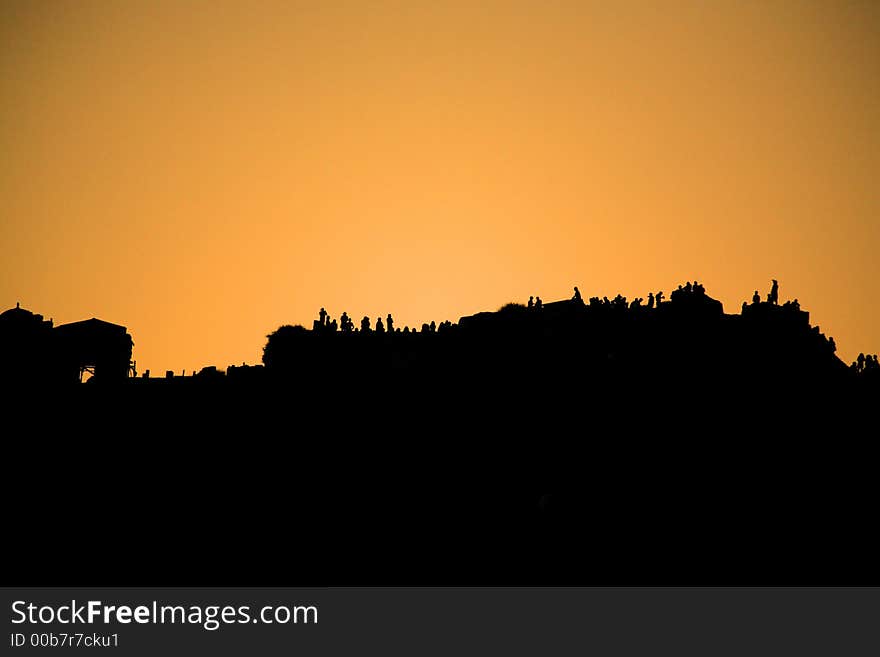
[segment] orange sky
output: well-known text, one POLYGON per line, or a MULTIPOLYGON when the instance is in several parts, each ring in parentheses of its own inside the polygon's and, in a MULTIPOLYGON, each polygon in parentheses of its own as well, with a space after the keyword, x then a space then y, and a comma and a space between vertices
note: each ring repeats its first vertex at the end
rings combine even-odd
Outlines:
POLYGON ((878 111, 880 96, 880 10, 875 2, 811 2, 461 1, 135 1, 118 2, 6 0, 0 9, 0 308, 21 304, 60 323, 95 316, 130 327, 139 368, 160 372, 259 361, 266 334, 284 322, 310 324, 320 306, 358 318, 393 313, 398 326, 457 317, 537 294, 548 301, 569 296, 575 284, 587 295, 641 295, 696 278, 733 313, 757 286, 766 295, 771 276, 779 279, 781 299, 796 298, 826 334, 834 336, 843 358, 880 350, 880 223, 878 111))

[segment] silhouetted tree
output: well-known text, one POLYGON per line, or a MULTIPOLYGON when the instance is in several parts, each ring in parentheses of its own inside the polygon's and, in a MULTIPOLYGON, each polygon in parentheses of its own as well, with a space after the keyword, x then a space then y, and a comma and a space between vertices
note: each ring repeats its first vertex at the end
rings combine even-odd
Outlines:
POLYGON ((310 338, 309 332, 302 325, 283 325, 267 336, 267 342, 263 349, 262 362, 268 368, 279 370, 291 370, 297 365, 305 344, 310 338))

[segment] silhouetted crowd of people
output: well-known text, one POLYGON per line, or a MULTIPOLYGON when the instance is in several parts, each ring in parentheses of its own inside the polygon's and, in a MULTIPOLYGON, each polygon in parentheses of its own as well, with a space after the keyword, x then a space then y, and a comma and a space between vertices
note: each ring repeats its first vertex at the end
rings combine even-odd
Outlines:
MULTIPOLYGON (((787 301, 780 306, 778 302, 779 296, 778 280, 772 279, 771 289, 767 295, 766 299, 763 303, 758 290, 755 290, 751 300, 751 306, 756 307, 764 305, 767 306, 772 306, 780 308, 784 311, 792 313, 800 313, 802 310, 798 299, 787 301)), ((743 315, 747 312, 748 304, 743 301, 742 308, 743 315)))
MULTIPOLYGON (((778 287, 778 281, 772 278, 770 291, 767 295, 766 302, 772 305, 778 305, 778 296, 779 292, 778 287)), ((758 290, 755 290, 752 299, 752 304, 755 305, 761 303, 761 298, 758 290)), ((794 302, 786 302, 785 307, 789 307, 793 303, 799 311, 799 304, 796 298, 794 302)))
MULTIPOLYGON (((364 316, 358 329, 347 313, 343 312, 339 320, 331 319, 324 307, 319 310, 319 317, 313 322, 313 330, 322 333, 386 333, 437 333, 453 326, 452 322, 446 321, 437 325, 434 321, 423 324, 420 331, 407 327, 395 329, 393 316, 389 313, 384 320, 379 316, 373 326, 370 316, 364 316)), ((637 297, 631 300, 620 294, 611 299, 607 297, 590 296, 589 303, 590 308, 605 307, 619 309, 655 309, 666 303, 664 291, 648 292, 647 300, 643 297, 637 297)), ((668 303, 677 303, 706 297, 705 287, 697 281, 688 281, 677 286, 670 294, 668 303)), ((766 304, 778 306, 779 288, 777 279, 772 279, 771 288, 766 297, 766 304)), ((526 308, 530 310, 540 310, 545 306, 540 296, 533 295, 529 297, 526 308)), ((801 311, 798 299, 784 303, 781 307, 788 311, 801 311)), ((584 304, 579 288, 575 286, 570 302, 584 304)), ((752 305, 758 305, 762 303, 760 294, 756 289, 752 298, 752 305)), ((837 349, 832 338, 829 338, 833 351, 837 349)), ((742 312, 746 311, 747 305, 744 301, 742 312)))
POLYGON ((850 368, 858 373, 866 373, 876 377, 880 371, 880 364, 878 364, 878 358, 877 354, 871 355, 866 355, 860 352, 857 358, 851 365, 850 368))
MULTIPOLYGON (((356 328, 347 312, 343 312, 338 322, 330 317, 329 313, 322 307, 319 312, 319 317, 313 321, 313 331, 323 334, 339 332, 344 333, 413 334, 420 332, 405 325, 403 329, 395 328, 393 317, 391 313, 387 314, 384 323, 382 318, 378 316, 374 327, 369 316, 364 316, 360 323, 360 327, 356 328)), ((420 331, 424 334, 442 332, 452 327, 453 323, 447 320, 438 324, 434 321, 423 323, 420 331)))
POLYGON ((670 301, 674 302, 681 299, 692 296, 705 296, 705 289, 702 285, 695 281, 692 283, 688 281, 684 286, 680 285, 670 295, 670 301))
MULTIPOLYGON (((635 298, 630 301, 624 296, 619 294, 610 300, 607 296, 601 297, 595 296, 588 299, 591 307, 605 306, 634 309, 645 308, 650 309, 659 308, 666 298, 662 290, 655 293, 649 292, 646 300, 643 296, 635 298)), ((706 293, 705 287, 697 281, 688 281, 671 292, 669 302, 685 301, 705 297, 706 293)), ((766 297, 766 303, 772 305, 778 305, 779 293, 778 280, 772 279, 771 288, 766 297)), ((539 296, 530 296, 527 303, 527 309, 542 309, 543 303, 539 296)), ((798 298, 784 303, 781 307, 787 310, 797 311, 801 310, 798 298)), ((579 288, 575 286, 573 295, 569 301, 582 304, 583 300, 579 288)), ((762 303, 760 293, 756 289, 751 301, 754 306, 762 303)), ((743 302, 743 309, 748 305, 743 302)))
MULTIPOLYGON (((647 300, 643 297, 636 297, 630 301, 624 296, 620 294, 611 299, 606 296, 601 298, 597 296, 589 298, 589 306, 594 307, 608 306, 613 308, 646 309, 653 309, 658 308, 664 303, 665 295, 661 289, 655 293, 650 291, 647 296, 647 300)), ((680 302, 692 298, 705 296, 705 288, 697 282, 688 282, 684 285, 679 285, 670 295, 669 302, 680 302)), ((576 287, 574 300, 580 300, 580 294, 576 287)))
MULTIPOLYGON (((323 306, 313 324, 313 330, 318 333, 407 334, 431 334, 442 333, 456 325, 449 321, 423 323, 420 330, 406 326, 402 329, 395 327, 394 319, 390 312, 385 318, 377 317, 374 324, 369 316, 364 316, 357 328, 347 312, 343 312, 338 320, 332 319, 323 306)), ((623 310, 655 309, 667 303, 686 305, 690 301, 702 298, 708 299, 704 286, 697 281, 688 281, 671 292, 667 302, 663 291, 649 292, 647 298, 637 297, 631 300, 619 293, 613 298, 593 296, 589 300, 589 307, 623 310)), ((779 282, 772 278, 770 290, 763 301, 757 289, 751 299, 754 309, 772 307, 805 317, 809 316, 802 311, 798 298, 779 305, 779 282)), ((862 352, 849 368, 856 373, 880 373, 877 355, 866 355, 862 352)), ((816 326, 809 328, 831 353, 835 353, 837 348, 833 337, 826 338, 816 326)), ((534 295, 529 297, 526 308, 531 311, 540 311, 545 307, 541 297, 534 295)), ((585 305, 580 290, 575 285, 569 303, 585 305)), ((749 305, 743 301, 742 310, 744 315, 749 312, 749 305)))

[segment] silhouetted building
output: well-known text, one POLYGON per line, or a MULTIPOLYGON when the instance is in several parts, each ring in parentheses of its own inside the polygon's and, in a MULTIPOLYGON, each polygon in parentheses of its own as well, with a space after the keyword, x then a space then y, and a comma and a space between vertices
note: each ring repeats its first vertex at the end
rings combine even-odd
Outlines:
POLYGON ((0 367, 5 379, 47 383, 79 382, 87 371, 98 381, 125 380, 133 369, 131 359, 133 342, 125 327, 94 318, 53 327, 52 321, 44 321, 42 316, 17 307, 0 314, 0 367))
POLYGON ((80 381, 85 372, 91 372, 97 382, 125 380, 131 371, 131 359, 133 342, 125 327, 101 320, 93 318, 91 319, 58 326, 55 330, 58 339, 59 359, 64 379, 70 381, 80 381))
POLYGON ((55 344, 51 321, 45 321, 42 315, 36 314, 24 309, 17 303, 15 307, 0 314, 0 377, 7 382, 26 382, 43 381, 58 378, 53 369, 56 358, 55 344))

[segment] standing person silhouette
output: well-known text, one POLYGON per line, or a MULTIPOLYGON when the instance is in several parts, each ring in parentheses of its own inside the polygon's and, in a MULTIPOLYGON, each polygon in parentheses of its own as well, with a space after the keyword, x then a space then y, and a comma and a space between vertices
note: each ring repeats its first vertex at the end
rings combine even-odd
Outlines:
POLYGON ((772 284, 770 292, 768 295, 768 303, 775 305, 779 304, 778 303, 778 282, 776 279, 772 279, 772 284))

